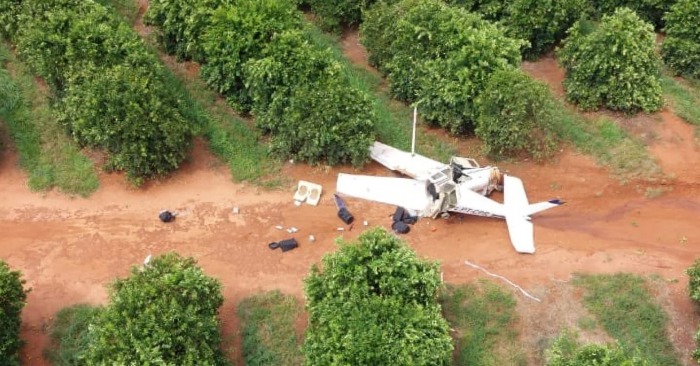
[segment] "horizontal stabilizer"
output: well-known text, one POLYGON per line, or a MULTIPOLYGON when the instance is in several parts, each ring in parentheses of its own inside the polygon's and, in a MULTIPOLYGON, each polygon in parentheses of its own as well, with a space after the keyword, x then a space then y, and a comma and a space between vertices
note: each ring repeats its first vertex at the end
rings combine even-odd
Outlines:
POLYGON ((507 215, 506 220, 510 239, 513 246, 518 253, 532 254, 535 253, 534 236, 534 230, 533 225, 525 216, 507 215))
POLYGON ((425 182, 417 181, 413 179, 389 177, 383 177, 360 175, 356 175, 340 173, 338 176, 336 191, 341 194, 362 199, 399 206, 422 213, 428 206, 430 202, 425 182))
POLYGON ((529 205, 527 215, 532 215, 545 210, 562 205, 564 202, 557 199, 552 199, 554 200, 545 201, 529 205))

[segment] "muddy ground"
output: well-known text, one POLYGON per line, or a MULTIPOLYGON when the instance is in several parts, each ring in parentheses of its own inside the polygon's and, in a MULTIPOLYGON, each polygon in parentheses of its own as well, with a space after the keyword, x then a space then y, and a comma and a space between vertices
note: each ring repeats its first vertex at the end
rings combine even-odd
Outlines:
MULTIPOLYGON (((281 173, 290 183, 280 190, 268 191, 250 185, 233 183, 227 170, 206 149, 205 143, 198 141, 188 162, 174 176, 139 189, 131 188, 120 174, 101 175, 101 188, 88 199, 68 197, 58 192, 30 193, 11 143, 0 158, 0 258, 23 272, 31 291, 23 315, 22 336, 27 343, 21 354, 25 365, 46 365, 40 354, 48 342, 46 327, 57 310, 76 303, 105 304, 107 284, 116 277, 127 275, 131 266, 141 264, 146 256, 171 251, 196 258, 207 274, 222 280, 225 302, 220 312, 228 350, 239 359, 235 304, 244 297, 260 291, 278 289, 302 298, 303 280, 310 267, 326 253, 334 251, 336 238, 354 239, 363 229, 358 223, 351 231, 336 231, 343 223, 336 217, 332 197, 338 172, 358 172, 350 167, 329 168, 286 163, 281 173), (292 198, 295 183, 299 178, 321 184, 325 188, 319 206, 294 206, 292 198), (267 243, 293 236, 275 226, 298 227, 299 249, 286 253, 268 250, 267 243), (173 224, 158 222, 158 212, 166 207, 182 213, 173 224), (240 207, 240 214, 232 214, 232 207, 240 207), (315 243, 308 240, 309 234, 316 237, 315 243)), ((649 142, 652 155, 664 171, 666 179, 622 182, 589 158, 565 146, 551 163, 537 164, 527 161, 499 163, 499 168, 523 179, 530 201, 561 198, 568 204, 535 217, 536 255, 517 255, 510 245, 504 222, 493 219, 453 216, 446 220, 420 220, 404 238, 420 256, 441 261, 445 282, 462 283, 486 276, 464 264, 465 259, 505 276, 543 300, 538 304, 514 292, 519 302, 520 326, 523 343, 534 350, 545 338, 553 336, 561 326, 576 324, 574 292, 561 286, 575 273, 601 273, 628 272, 658 275, 663 284, 658 297, 670 315, 669 332, 688 365, 698 320, 686 291, 685 270, 700 253, 700 152, 693 138, 693 129, 666 109, 646 121, 645 128, 655 136, 649 142)), ((347 201, 357 220, 389 228, 394 207, 351 199, 347 201)), ((563 74, 551 58, 523 65, 532 76, 547 81, 556 90, 563 74)), ((342 40, 347 52, 363 59, 355 34, 342 40)), ((363 169, 362 174, 390 174, 374 163, 363 169)), ((461 147, 468 151, 473 142, 465 139, 461 147)))

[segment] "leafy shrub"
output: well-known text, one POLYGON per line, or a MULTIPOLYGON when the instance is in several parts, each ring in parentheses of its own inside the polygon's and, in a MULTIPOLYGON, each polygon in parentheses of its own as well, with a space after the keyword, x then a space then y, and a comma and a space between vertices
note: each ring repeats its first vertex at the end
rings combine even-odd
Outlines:
POLYGON ((651 22, 655 27, 659 29, 663 27, 663 16, 670 8, 676 0, 591 0, 592 4, 599 16, 609 15, 614 13, 618 8, 626 7, 635 11, 639 17, 648 22, 651 22))
POLYGON ((249 111, 251 104, 243 76, 243 66, 247 61, 260 58, 265 47, 271 40, 275 34, 291 29, 299 29, 302 24, 301 13, 297 11, 289 1, 269 0, 239 0, 232 6, 222 7, 215 11, 211 20, 211 25, 206 31, 202 38, 207 63, 201 69, 202 76, 208 84, 227 97, 230 103, 244 111, 249 111))
POLYGON ((131 181, 138 185, 142 183, 144 177, 162 176, 178 168, 179 164, 185 159, 191 145, 191 128, 176 107, 178 102, 167 89, 162 88, 163 84, 159 82, 158 70, 149 70, 141 68, 133 68, 128 65, 119 65, 111 67, 88 69, 70 79, 70 85, 66 90, 58 113, 60 119, 72 132, 73 137, 82 144, 103 148, 110 153, 107 168, 113 170, 124 170, 131 181), (148 116, 148 123, 143 122, 144 116, 148 116))
POLYGON ((662 46, 662 57, 666 64, 678 74, 700 79, 700 29, 697 24, 700 24, 700 2, 695 0, 679 0, 665 17, 666 23, 666 37, 662 46))
POLYGON ((90 326, 98 315, 101 308, 83 304, 69 307, 60 310, 56 315, 50 326, 50 337, 53 344, 46 352, 47 357, 51 362, 53 366, 72 366, 84 364, 84 357, 90 342, 88 335, 90 326))
POLYGON ((215 9, 224 4, 230 4, 231 0, 151 0, 144 18, 144 24, 158 26, 157 37, 159 42, 169 54, 173 54, 179 59, 193 59, 197 61, 204 61, 205 56, 200 41, 202 35, 210 25, 211 16, 215 9))
POLYGON ((592 27, 585 22, 579 21, 570 30, 564 47, 557 53, 566 71, 566 77, 564 84, 568 99, 579 104, 580 109, 591 110, 603 106, 613 110, 628 112, 636 112, 640 110, 652 112, 660 109, 663 104, 658 65, 660 60, 655 52, 655 35, 651 25, 642 21, 631 9, 621 8, 610 16, 604 16, 600 25, 592 27))
POLYGON ((491 74, 497 70, 515 67, 521 62, 519 50, 524 42, 506 37, 500 28, 460 8, 448 6, 438 0, 407 0, 391 6, 378 4, 367 13, 361 31, 372 62, 377 62, 388 77, 392 94, 399 99, 411 102, 420 100, 422 113, 429 122, 443 127, 454 133, 472 132, 476 116, 475 99, 483 89, 491 74))
POLYGON ((502 19, 507 16, 509 9, 509 2, 505 0, 446 0, 447 3, 451 5, 460 7, 470 12, 474 12, 478 13, 488 20, 497 21, 502 19))
MULTIPOLYGON (((12 79, 7 70, 0 68, 0 114, 12 111, 22 99, 22 95, 20 90, 12 79)), ((4 62, 0 58, 0 66, 4 62)))
POLYGON ((377 0, 304 0, 310 6, 315 15, 319 17, 321 27, 327 30, 338 31, 341 25, 348 25, 359 24, 362 19, 362 11, 371 5, 377 0))
POLYGON ((256 124, 265 132, 271 135, 271 147, 274 152, 312 163, 324 160, 331 165, 346 162, 359 165, 368 159, 368 146, 374 141, 373 123, 375 116, 371 103, 367 95, 351 86, 340 63, 334 61, 330 50, 316 47, 304 33, 299 31, 288 31, 275 38, 265 50, 266 57, 246 64, 245 72, 255 107, 256 124))
POLYGON ((341 243, 339 251, 324 257, 321 271, 315 264, 305 282, 305 290, 309 320, 304 347, 306 365, 448 365, 451 361, 451 352, 453 348, 446 321, 442 317, 436 297, 440 284, 438 264, 419 260, 414 253, 397 238, 382 229, 378 228, 362 233, 356 243, 341 243))
POLYGON ((164 68, 132 29, 102 6, 93 1, 61 0, 26 0, 23 4, 23 28, 17 33, 17 45, 20 55, 35 72, 49 83, 60 98, 57 107, 60 117, 79 143, 106 149, 110 154, 109 168, 125 170, 131 182, 139 184, 146 178, 163 175, 177 168, 189 151, 194 127, 182 115, 176 93, 168 87, 164 68))
POLYGON ((90 345, 85 357, 86 364, 103 365, 107 364, 206 365, 227 365, 219 346, 221 340, 218 327, 217 312, 223 301, 220 282, 205 275, 192 258, 184 258, 172 252, 155 258, 143 268, 133 267, 129 277, 115 281, 110 287, 109 304, 96 318, 89 330, 90 345))
POLYGON ((529 41, 530 45, 525 47, 523 51, 524 57, 530 59, 536 58, 547 51, 557 42, 564 38, 567 30, 580 18, 590 13, 588 0, 514 0, 509 7, 508 16, 504 17, 501 23, 506 27, 508 36, 529 41))
POLYGON ((691 299, 699 303, 700 303, 700 259, 698 259, 688 268, 686 272, 689 277, 688 289, 691 299))
POLYGON ((0 37, 11 39, 17 31, 19 22, 19 17, 21 6, 23 0, 0 0, 0 37))
POLYGON ((537 159, 542 159, 552 154, 557 146, 556 134, 554 127, 553 99, 547 86, 534 80, 519 70, 505 70, 495 72, 478 99, 479 114, 475 131, 477 136, 484 142, 487 153, 493 156, 499 157, 512 155, 520 153, 527 153, 537 159))
POLYGON ((10 366, 20 366, 18 353, 23 343, 19 336, 21 320, 21 312, 26 302, 26 297, 27 291, 23 287, 25 282, 21 277, 20 271, 12 271, 4 261, 0 260, 0 364, 10 366))
POLYGON ((574 335, 566 332, 556 339, 550 348, 546 351, 547 366, 647 366, 651 366, 648 362, 636 356, 631 356, 617 344, 613 345, 606 345, 594 344, 580 345, 574 335))

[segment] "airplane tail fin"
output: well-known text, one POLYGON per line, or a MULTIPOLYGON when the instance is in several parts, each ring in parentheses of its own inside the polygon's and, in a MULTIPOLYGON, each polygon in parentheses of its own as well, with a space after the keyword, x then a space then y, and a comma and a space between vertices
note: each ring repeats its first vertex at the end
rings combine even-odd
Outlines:
POLYGON ((553 200, 529 204, 522 181, 518 178, 507 175, 504 175, 504 202, 505 216, 511 241, 516 250, 521 253, 535 253, 534 240, 534 229, 529 216, 564 203, 558 200, 553 200))

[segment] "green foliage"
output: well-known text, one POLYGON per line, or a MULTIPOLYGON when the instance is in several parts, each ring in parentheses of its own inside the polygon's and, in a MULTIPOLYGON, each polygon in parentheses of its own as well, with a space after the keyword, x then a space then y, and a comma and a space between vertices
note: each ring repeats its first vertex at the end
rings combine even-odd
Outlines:
POLYGON ((23 287, 25 282, 22 278, 20 271, 12 271, 4 261, 0 260, 0 365, 5 366, 19 366, 19 351, 23 343, 20 336, 21 312, 26 302, 26 297, 27 291, 23 287))
POLYGON ((326 160, 330 165, 351 161, 355 166, 364 163, 368 158, 367 148, 374 140, 373 128, 374 112, 370 100, 366 94, 350 86, 341 64, 335 62, 329 50, 316 47, 301 31, 288 31, 275 38, 265 50, 266 57, 246 65, 247 78, 255 106, 256 123, 264 131, 271 134, 271 148, 274 152, 312 163, 326 160))
POLYGON ((677 0, 590 0, 595 10, 598 14, 598 17, 613 14, 618 8, 626 7, 635 11, 637 15, 647 22, 651 22, 658 29, 663 28, 663 16, 677 0))
POLYGON ((341 25, 353 25, 360 24, 362 17, 362 11, 372 5, 377 0, 305 0, 304 2, 310 5, 311 9, 318 18, 321 27, 327 30, 338 31, 341 25))
POLYGON ((654 302, 644 279, 633 274, 621 274, 611 275, 589 275, 575 278, 575 284, 585 289, 584 304, 589 311, 595 316, 608 334, 617 340, 626 351, 638 350, 640 357, 648 360, 651 365, 675 366, 680 365, 675 350, 668 337, 667 330, 667 316, 659 305, 654 302))
POLYGON ((580 345, 573 334, 566 332, 559 337, 555 341, 547 351, 546 355, 547 361, 547 366, 650 366, 649 362, 637 356, 631 356, 622 348, 618 345, 604 345, 594 344, 580 345))
POLYGON ((362 233, 356 243, 342 243, 338 252, 324 256, 322 270, 315 264, 305 282, 305 290, 309 320, 304 347, 305 365, 449 365, 453 348, 446 321, 442 318, 436 297, 440 284, 438 264, 419 260, 414 252, 397 238, 379 227, 362 233))
POLYGON ((17 35, 17 45, 20 55, 35 72, 49 83, 60 98, 56 105, 59 117, 79 143, 105 149, 110 153, 108 168, 125 170, 129 179, 139 185, 144 179, 166 174, 176 169, 188 153, 194 128, 183 116, 176 93, 166 86, 167 74, 155 55, 149 51, 135 32, 116 15, 94 1, 60 0, 45 1, 28 0, 23 3, 23 26, 17 35))
POLYGON ((547 86, 534 80, 519 70, 502 70, 494 73, 477 102, 479 109, 479 116, 477 120, 476 134, 485 144, 486 153, 497 157, 510 156, 521 153, 526 153, 539 160, 552 155, 557 147, 557 142, 554 124, 554 107, 553 98, 547 86))
POLYGON ((241 320, 241 326, 243 334, 243 355, 246 366, 298 366, 302 364, 303 357, 294 325, 296 319, 300 314, 301 307, 299 303, 294 297, 285 295, 276 290, 244 299, 238 306, 237 313, 241 320))
POLYGON ((23 0, 0 0, 0 38, 12 39, 17 31, 19 24, 19 17, 21 6, 23 0))
POLYGON ((49 333, 52 344, 45 352, 46 356, 51 362, 53 366, 76 366, 85 364, 85 353, 88 348, 90 341, 88 336, 89 332, 89 327, 94 321, 101 310, 101 308, 85 304, 81 304, 61 309, 56 315, 50 326, 49 333))
POLYGON ((172 252, 152 259, 146 266, 132 268, 130 277, 116 281, 110 286, 109 304, 96 318, 89 330, 90 345, 85 357, 86 364, 105 365, 129 365, 133 364, 166 365, 227 365, 219 346, 221 341, 218 327, 217 312, 223 301, 220 282, 205 275, 193 258, 184 258, 172 252))
POLYGON ((587 0, 515 0, 508 7, 508 16, 503 18, 501 22, 505 27, 509 36, 529 41, 530 45, 523 49, 524 58, 534 59, 551 49, 554 45, 565 37, 566 31, 579 19, 590 13, 590 5, 587 0))
POLYGON ((591 29, 588 23, 579 21, 570 29, 564 48, 557 53, 566 71, 566 79, 564 83, 568 99, 576 103, 584 110, 593 110, 603 106, 610 109, 631 113, 639 111, 650 112, 659 110, 663 105, 660 81, 659 58, 655 52, 655 35, 650 24, 645 23, 632 11, 625 7, 616 11, 614 15, 604 16, 600 25, 591 29))
POLYGON ((662 56, 665 63, 679 75, 689 76, 693 78, 700 79, 700 29, 697 24, 700 24, 700 2, 696 0, 679 0, 672 7, 665 17, 666 25, 665 31, 666 37, 662 46, 662 56))
POLYGON ((447 320, 454 332, 456 347, 456 361, 453 365, 516 365, 525 355, 517 349, 517 334, 515 330, 516 316, 516 301, 510 292, 506 291, 490 282, 484 281, 477 284, 470 284, 459 286, 448 286, 447 291, 441 294, 441 303, 447 320))
MULTIPOLYGON (((0 115, 7 113, 15 109, 22 99, 21 91, 19 89, 17 85, 12 79, 6 69, 0 69, 0 115)), ((0 63, 4 62, 0 59, 0 63)))
POLYGON ((265 47, 272 39, 274 35, 290 29, 297 29, 301 27, 302 23, 301 15, 290 2, 277 0, 238 0, 234 6, 222 7, 215 11, 210 21, 210 25, 202 37, 203 47, 205 51, 207 63, 201 69, 202 76, 208 84, 227 97, 228 101, 238 108, 244 111, 250 110, 251 104, 243 75, 243 65, 248 61, 260 58, 265 47))
POLYGON ((156 26, 158 40, 168 54, 173 54, 179 59, 193 59, 197 61, 204 61, 205 57, 200 39, 209 26, 212 14, 219 6, 230 4, 231 0, 151 0, 144 18, 145 24, 156 26))
POLYGON ((391 93, 399 99, 411 102, 420 101, 420 109, 427 122, 446 128, 453 133, 472 132, 477 114, 474 102, 494 71, 516 67, 520 61, 519 48, 524 45, 523 41, 507 38, 503 33, 502 29, 461 8, 448 6, 438 0, 407 0, 391 6, 379 2, 367 12, 361 29, 363 41, 370 55, 370 61, 378 66, 388 77, 391 93))
POLYGON ((700 303, 700 259, 698 259, 686 270, 686 274, 687 274, 689 278, 688 287, 689 294, 692 300, 700 303))
POLYGON ((478 13, 487 20, 496 21, 500 20, 507 16, 509 8, 509 2, 505 0, 446 0, 447 3, 451 5, 463 8, 468 11, 478 13))

